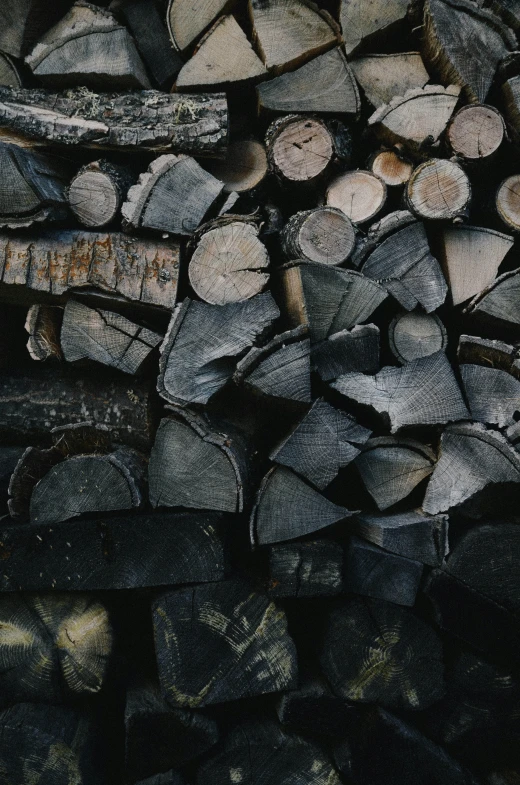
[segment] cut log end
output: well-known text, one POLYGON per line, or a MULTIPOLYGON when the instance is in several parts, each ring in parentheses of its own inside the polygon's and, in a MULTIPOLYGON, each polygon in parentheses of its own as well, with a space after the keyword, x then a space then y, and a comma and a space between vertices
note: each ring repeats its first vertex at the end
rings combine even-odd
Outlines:
POLYGON ((386 185, 380 178, 371 172, 360 170, 345 173, 336 178, 328 187, 326 195, 326 201, 329 206, 338 208, 347 215, 354 224, 364 223, 374 218, 384 205, 386 198, 386 185))
POLYGON ((297 117, 289 117, 273 123, 268 130, 266 139, 270 166, 274 172, 284 179, 293 183, 297 182, 301 183, 312 182, 327 169, 334 156, 334 147, 332 135, 322 121, 313 118, 297 117))
POLYGON ((373 157, 370 164, 371 171, 385 183, 388 187, 396 187, 405 185, 410 178, 413 170, 413 166, 411 162, 401 157, 398 153, 393 150, 382 150, 373 157))
POLYGON ((390 347, 394 355, 399 362, 404 363, 428 356, 446 348, 447 344, 447 334, 444 326, 436 314, 427 314, 417 311, 399 315, 394 318, 389 328, 389 337, 390 347))
POLYGON ((282 246, 287 259, 303 258, 313 262, 329 265, 339 265, 346 261, 354 248, 356 235, 351 220, 340 210, 333 207, 322 207, 295 214, 288 222, 282 234, 282 246))
POLYGON ((493 107, 485 105, 467 105, 457 112, 449 125, 447 134, 449 143, 454 153, 467 161, 478 161, 492 156, 498 149, 502 143, 505 133, 505 128, 503 119, 499 112, 493 107))
POLYGON ((421 218, 435 220, 461 219, 466 213, 471 197, 471 188, 467 176, 461 167, 452 161, 441 159, 432 159, 419 166, 413 173, 408 183, 407 190, 407 200, 413 212, 421 218))
POLYGON ((231 143, 228 148, 225 159, 221 160, 215 159, 206 163, 206 169, 224 183, 224 192, 229 193, 233 192, 242 193, 250 191, 261 183, 267 174, 268 166, 265 148, 261 143, 254 140, 244 140, 231 143))
POLYGON ((508 228, 516 232, 520 231, 520 175, 511 175, 502 182, 497 191, 496 198, 496 206, 499 216, 508 228))

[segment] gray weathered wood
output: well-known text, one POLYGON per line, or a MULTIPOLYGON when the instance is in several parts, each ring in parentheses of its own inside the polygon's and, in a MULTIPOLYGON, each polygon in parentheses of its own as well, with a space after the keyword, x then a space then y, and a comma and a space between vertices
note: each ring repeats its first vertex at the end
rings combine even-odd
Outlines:
POLYGON ((281 236, 282 249, 287 259, 291 260, 301 258, 313 262, 335 266, 344 263, 350 255, 355 245, 355 230, 348 216, 340 209, 328 207, 320 207, 296 213, 291 217, 285 226, 281 236))
POLYGON ((447 555, 449 551, 448 532, 449 523, 447 515, 428 516, 420 511, 379 515, 364 513, 355 516, 352 521, 352 528, 359 536, 389 551, 424 563, 433 566, 439 566, 447 555))
POLYGON ((470 104, 459 109, 453 117, 447 130, 447 139, 454 154, 462 158, 468 163, 477 163, 492 157, 500 147, 505 137, 505 125, 502 115, 495 107, 482 104, 470 104))
POLYGON ((131 172, 123 167, 114 165, 105 159, 102 159, 88 164, 80 169, 71 182, 68 191, 68 198, 70 206, 74 214, 81 224, 88 228, 101 228, 115 220, 119 214, 129 188, 135 180, 131 172))
POLYGON ((343 586, 343 566, 344 558, 343 547, 336 542, 319 540, 272 545, 269 550, 269 579, 268 592, 271 597, 293 597, 297 598, 331 596, 341 593, 343 586))
POLYGON ((402 25, 406 18, 408 10, 408 0, 391 0, 387 2, 378 1, 371 4, 368 8, 362 0, 342 0, 340 7, 340 21, 347 54, 349 55, 359 48, 376 44, 378 40, 383 40, 402 25))
MULTIPOLYGON (((404 52, 406 53, 382 54, 377 54, 358 57, 352 61, 351 67, 357 80, 362 88, 367 98, 375 108, 388 103, 396 96, 402 96, 408 89, 423 88, 429 80, 429 75, 425 68, 419 52, 404 52)), ((343 6, 348 5, 344 0, 343 6)))
POLYGON ((59 0, 51 5, 43 0, 4 0, 1 11, 0 40, 0 50, 14 57, 19 58, 25 55, 44 32, 61 18, 70 5, 70 0, 59 0))
POLYGON ((509 231, 517 232, 520 231, 520 183, 518 175, 514 174, 505 179, 500 185, 497 190, 495 198, 495 204, 498 215, 509 231))
POLYGON ((327 339, 315 344, 311 347, 311 363, 313 367, 324 381, 329 381, 350 371, 358 371, 369 374, 377 372, 380 368, 380 335, 379 328, 372 324, 358 325, 349 330, 342 330, 329 336, 327 339))
POLYGON ((503 323, 510 328, 520 324, 520 268, 504 273, 476 295, 472 301, 466 306, 465 313, 496 324, 503 323))
POLYGON ((426 314, 419 311, 414 311, 409 313, 399 314, 392 321, 389 327, 389 342, 392 353, 401 364, 433 354, 446 349, 448 340, 447 332, 442 322, 436 314, 426 314))
POLYGON ((366 542, 356 537, 351 537, 347 551, 345 566, 345 587, 346 591, 371 598, 384 600, 403 606, 412 607, 415 603, 424 568, 422 563, 386 551, 379 547, 366 542))
POLYGON ((7 87, 22 87, 22 79, 17 67, 11 58, 6 53, 0 53, 0 85, 7 87))

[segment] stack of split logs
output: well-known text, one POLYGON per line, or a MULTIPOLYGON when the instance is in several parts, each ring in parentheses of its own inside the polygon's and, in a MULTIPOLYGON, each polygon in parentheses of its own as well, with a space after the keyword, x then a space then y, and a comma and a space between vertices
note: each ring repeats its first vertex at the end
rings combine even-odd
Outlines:
POLYGON ((520 2, 513 0, 194 0, 0 1, 0 783, 23 785, 518 785, 520 778, 520 53, 520 2))

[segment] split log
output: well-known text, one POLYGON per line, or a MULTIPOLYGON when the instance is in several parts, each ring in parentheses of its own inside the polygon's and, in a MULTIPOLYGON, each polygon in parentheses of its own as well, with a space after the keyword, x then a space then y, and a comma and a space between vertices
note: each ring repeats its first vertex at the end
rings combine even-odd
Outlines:
POLYGON ((345 330, 332 334, 325 340, 318 343, 311 347, 311 364, 323 381, 330 381, 350 371, 357 371, 369 374, 377 373, 380 368, 380 335, 379 328, 372 324, 359 325, 349 330, 345 330))
POLYGON ((2 4, 2 23, 0 31, 0 50, 16 58, 22 58, 44 33, 62 17, 70 5, 70 0, 59 0, 51 6, 43 0, 5 0, 2 4))
POLYGON ((228 0, 198 0, 194 4, 193 0, 169 0, 166 18, 171 41, 175 49, 180 52, 186 51, 226 8, 230 4, 228 0))
POLYGON ((368 8, 362 0, 342 0, 340 8, 340 22, 347 55, 350 55, 359 48, 375 45, 379 39, 383 39, 395 32, 403 23, 406 19, 408 10, 408 0, 393 0, 383 3, 375 3, 368 8))
POLYGON ((257 495, 256 504, 251 516, 251 539, 253 544, 270 544, 298 538, 320 530, 351 516, 353 512, 331 502, 290 470, 282 466, 277 466, 270 470, 263 480, 257 495))
POLYGON ((374 409, 390 426, 392 434, 404 426, 444 424, 454 421, 468 419, 469 415, 452 369, 444 352, 439 352, 431 356, 412 361, 399 368, 385 366, 376 376, 368 376, 357 373, 348 373, 338 378, 331 386, 347 398, 374 409))
POLYGON ((495 201, 496 209, 500 218, 509 230, 516 232, 520 231, 520 176, 516 175, 511 175, 502 182, 499 187, 496 194, 495 201))
POLYGON ((406 200, 412 212, 422 219, 461 221, 467 214, 471 197, 471 186, 468 178, 461 166, 453 161, 444 159, 430 159, 417 167, 407 183, 406 200))
POLYGON ((460 88, 453 84, 445 88, 437 85, 427 85, 421 89, 417 88, 406 91, 403 96, 395 96, 390 102, 379 107, 368 120, 368 127, 373 126, 378 137, 387 144, 401 143, 415 151, 425 145, 433 145, 444 131, 453 113, 459 97, 460 88))
POLYGON ((494 340, 486 339, 475 336, 462 334, 460 337, 457 352, 457 357, 459 364, 474 364, 488 368, 504 370, 518 378, 520 375, 520 369, 517 362, 517 355, 518 351, 517 347, 498 340, 494 340))
POLYGON ((0 617, 3 634, 0 643, 0 682, 3 702, 10 703, 33 701, 50 703, 68 701, 78 696, 99 693, 106 681, 108 665, 113 645, 113 637, 108 611, 103 605, 86 595, 53 593, 46 595, 3 595, 0 602, 0 617))
POLYGON ((415 602, 423 572, 424 566, 421 562, 390 553, 379 547, 366 542, 356 537, 352 537, 350 541, 346 556, 345 575, 345 591, 372 598, 389 601, 397 605, 412 607, 415 602))
POLYGON ((449 523, 447 515, 428 516, 418 511, 387 515, 373 515, 365 513, 353 517, 352 527, 356 534, 390 552, 433 566, 439 566, 449 552, 448 529, 449 523))
POLYGON ((463 88, 467 99, 471 102, 484 102, 494 79, 496 70, 500 62, 509 52, 517 48, 515 36, 491 11, 477 6, 468 0, 427 0, 424 9, 424 39, 423 55, 429 66, 446 82, 450 82, 463 88), (482 51, 484 47, 486 52, 485 62, 482 61, 482 51))
POLYGON ((355 267, 359 268, 366 259, 377 247, 381 242, 392 234, 409 225, 418 222, 409 210, 397 210, 389 213, 373 224, 369 227, 365 234, 360 235, 357 239, 356 246, 352 255, 351 262, 355 267))
POLYGON ((330 15, 308 0, 249 0, 249 9, 253 27, 254 40, 265 66, 276 73, 294 68, 339 43, 340 37, 339 28, 330 15))
POLYGON ((362 274, 379 282, 406 310, 411 311, 420 304, 428 314, 441 306, 446 298, 447 286, 437 259, 431 253, 424 225, 417 221, 410 221, 406 212, 405 217, 390 223, 384 219, 378 224, 371 228, 369 241, 365 245, 362 256, 357 257, 363 261, 362 274))
POLYGON ((413 164, 404 158, 395 150, 383 149, 370 158, 369 167, 370 171, 384 182, 387 187, 399 187, 405 185, 409 180, 413 171, 413 164))
POLYGON ((205 302, 215 305, 224 305, 249 299, 258 294, 266 287, 269 281, 269 256, 265 245, 258 239, 259 227, 257 222, 236 216, 219 218, 202 226, 193 241, 194 250, 190 260, 188 272, 191 285, 196 294, 205 302))
POLYGON ((389 342, 391 351, 398 361, 402 364, 434 354, 439 351, 446 349, 448 341, 447 332, 442 322, 436 314, 426 314, 418 311, 396 315, 389 327, 389 342))
POLYGON ((364 444, 362 450, 355 463, 365 487, 375 502, 379 510, 384 510, 407 497, 419 483, 431 474, 434 468, 436 459, 435 453, 428 447, 415 440, 384 436, 371 439, 364 444))
POLYGON ((150 354, 162 340, 162 335, 139 325, 114 312, 95 308, 90 308, 75 300, 69 300, 64 310, 61 332, 61 347, 64 358, 67 362, 89 359, 115 368, 129 374, 137 374, 150 354))
POLYGON ((232 378, 236 361, 253 345, 254 341, 265 333, 279 316, 279 311, 270 293, 265 293, 239 303, 215 306, 186 299, 174 312, 164 341, 161 348, 160 371, 158 382, 159 393, 170 403, 181 405, 192 403, 205 403, 232 378))
POLYGON ((214 88, 257 80, 267 74, 267 70, 253 49, 244 32, 232 15, 226 15, 218 19, 198 44, 193 55, 182 68, 177 78, 176 87, 180 89, 199 87, 214 88))
POLYGON ((8 55, 0 52, 0 85, 7 87, 22 87, 22 79, 16 66, 8 55))
POLYGON ((130 686, 127 691, 124 716, 125 728, 125 770, 127 779, 131 783, 183 765, 199 757, 212 748, 218 739, 218 729, 214 720, 203 714, 180 709, 173 709, 165 701, 155 683, 149 682, 130 686))
POLYGON ((225 783, 232 783, 236 772, 247 772, 251 782, 261 782, 267 785, 296 782, 300 785, 340 785, 340 780, 328 757, 322 749, 314 744, 295 736, 282 733, 277 724, 265 720, 256 722, 238 723, 227 737, 223 749, 202 765, 197 773, 196 785, 212 785, 216 782, 225 783))
POLYGON ((370 171, 356 170, 343 173, 333 180, 328 187, 325 195, 327 206, 338 208, 355 224, 364 223, 374 218, 384 206, 387 194, 385 183, 370 171))
POLYGON ((501 114, 495 107, 482 104, 468 104, 456 112, 447 129, 447 139, 453 153, 468 163, 481 162, 492 157, 500 147, 505 137, 505 125, 501 114))
MULTIPOLYGON (((351 67, 368 100, 376 109, 382 105, 387 104, 396 96, 401 96, 407 91, 413 89, 422 89, 428 82, 430 78, 419 52, 406 52, 406 53, 378 54, 359 57, 352 61, 351 67)), ((359 0, 355 3, 343 0, 342 8, 359 4, 359 0)), ((357 31, 348 31, 347 35, 356 35, 357 31)))
POLYGON ((124 298, 144 304, 160 306, 169 309, 175 305, 176 299, 180 248, 176 242, 148 241, 117 233, 104 234, 64 230, 40 232, 36 235, 1 235, 0 240, 0 259, 1 283, 22 287, 39 292, 59 296, 74 290, 87 287, 100 289, 113 295, 118 299, 124 298))
POLYGON ((200 225, 223 191, 223 183, 204 170, 193 158, 173 155, 161 156, 153 161, 146 172, 140 175, 138 183, 130 188, 122 212, 124 226, 133 229, 152 229, 179 235, 190 235, 200 225))
POLYGON ((295 70, 264 82, 257 86, 256 90, 260 109, 277 112, 296 113, 343 114, 357 116, 360 110, 360 100, 356 82, 341 47, 336 47, 295 70))
POLYGON ((482 227, 464 226, 444 229, 441 234, 441 260, 449 283, 453 304, 457 305, 480 293, 494 281, 501 263, 514 244, 513 237, 482 227))
POLYGON ((23 591, 96 591, 179 585, 188 583, 223 580, 224 576, 224 549, 221 534, 221 516, 215 513, 196 512, 156 513, 152 515, 135 514, 68 521, 49 525, 3 525, 1 533, 2 575, 0 579, 0 588, 2 592, 23 591))
POLYGON ((344 739, 346 731, 359 722, 359 707, 333 695, 323 679, 311 678, 307 680, 301 680, 298 689, 289 691, 282 695, 276 707, 279 720, 284 729, 288 730, 292 733, 300 733, 311 737, 315 735, 318 727, 321 735, 331 739, 344 739))
POLYGON ((512 132, 513 138, 518 142, 520 131, 520 75, 516 75, 504 82, 502 89, 502 93, 506 118, 509 128, 512 132))
POLYGON ((35 77, 45 85, 56 87, 74 87, 82 85, 96 89, 149 89, 151 85, 133 39, 126 28, 118 23, 114 16, 107 10, 81 0, 77 0, 69 12, 51 29, 43 36, 25 60, 35 77))
POLYGON ((501 428, 511 425, 516 421, 514 416, 520 409, 520 380, 505 370, 473 364, 464 363, 459 366, 465 393, 472 419, 485 424, 495 424, 501 428))
POLYGON ((0 133, 14 133, 39 145, 80 145, 99 149, 105 148, 139 152, 145 150, 161 152, 174 150, 178 153, 201 155, 218 155, 224 152, 227 145, 228 123, 227 103, 224 94, 203 95, 171 94, 154 91, 97 94, 83 88, 57 93, 44 90, 0 88, 0 133))
POLYGON ((269 581, 268 592, 271 597, 290 598, 298 598, 332 596, 341 593, 343 585, 343 564, 344 558, 343 549, 338 543, 324 540, 316 540, 299 543, 291 543, 272 546, 269 551, 269 581))
POLYGON ((150 501, 153 507, 164 506, 195 508, 234 512, 242 512, 251 491, 250 455, 244 438, 224 423, 220 424, 213 423, 206 417, 200 417, 186 411, 179 410, 174 417, 161 419, 150 457, 149 468, 150 501))
POLYGON ((482 320, 489 321, 493 324, 504 324, 509 330, 520 324, 520 269, 504 273, 484 289, 469 303, 464 312, 482 320))
POLYGON ((266 145, 270 169, 282 182, 310 186, 320 182, 328 171, 335 155, 335 142, 331 132, 323 121, 317 118, 294 115, 287 115, 274 121, 269 127, 266 134, 266 145))
POLYGON ((321 341, 343 330, 347 330, 369 319, 377 308, 387 298, 387 293, 382 286, 357 272, 314 263, 297 261, 288 263, 281 268, 281 282, 287 315, 292 326, 306 325, 312 343, 321 341))
POLYGON ((233 378, 236 384, 242 384, 253 393, 285 401, 301 403, 310 403, 312 399, 311 390, 310 341, 303 326, 276 336, 262 348, 253 347, 243 359, 238 362, 233 378))
POLYGON ((342 264, 348 259, 355 245, 356 233, 349 217, 341 210, 334 207, 318 207, 313 209, 296 213, 289 219, 281 235, 282 250, 288 260, 304 258, 309 261, 333 266, 342 264))
POLYGON ((479 423, 464 423, 447 427, 442 436, 440 446, 439 458, 427 488, 423 506, 425 512, 431 514, 446 512, 470 499, 491 484, 520 483, 520 456, 501 434, 487 429, 479 423))
POLYGON ((68 178, 67 169, 55 159, 14 145, 0 142, 0 170, 2 174, 2 187, 0 193, 0 228, 9 228, 28 227, 35 223, 50 220, 59 221, 67 217, 68 211, 65 191, 68 178))
POLYGON ((232 142, 228 147, 225 159, 208 159, 205 163, 205 167, 210 173, 224 184, 224 193, 246 193, 250 192, 262 183, 267 174, 268 169, 267 156, 264 145, 253 139, 232 142))
POLYGON ((341 468, 347 465, 358 456, 362 447, 370 437, 371 432, 356 422, 351 416, 332 407, 322 399, 317 399, 311 408, 284 439, 270 452, 270 459, 279 464, 288 467, 313 484, 316 488, 323 490, 337 475, 341 468))
POLYGON ((80 223, 87 228, 99 228, 104 227, 114 221, 119 214, 128 191, 134 179, 128 169, 115 166, 106 160, 102 159, 88 164, 81 169, 72 180, 68 190, 68 198, 71 209, 80 223))
POLYGON ((60 344, 60 333, 63 309, 57 307, 41 305, 32 305, 28 311, 24 329, 29 333, 27 348, 32 360, 43 361, 52 359, 63 360, 60 344))
POLYGON ((161 689, 165 698, 172 706, 180 708, 195 708, 295 687, 297 675, 296 649, 288 633, 285 614, 263 595, 251 590, 247 584, 237 581, 226 581, 221 583, 191 587, 165 593, 157 598, 153 605, 153 616, 156 656, 161 689), (197 660, 197 669, 192 668, 194 654, 197 660))
POLYGON ((329 612, 321 646, 320 663, 334 693, 340 697, 357 702, 379 703, 383 707, 412 710, 425 709, 444 695, 444 666, 441 640, 433 629, 407 609, 385 601, 356 598, 329 612))

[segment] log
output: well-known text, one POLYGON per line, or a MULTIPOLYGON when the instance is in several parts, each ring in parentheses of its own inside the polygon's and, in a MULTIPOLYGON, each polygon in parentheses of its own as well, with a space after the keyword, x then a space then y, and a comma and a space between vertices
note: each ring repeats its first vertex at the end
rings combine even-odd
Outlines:
POLYGON ((8 489, 11 476, 24 452, 24 447, 9 446, 0 447, 0 515, 2 516, 6 513, 7 509, 8 489))
POLYGON ((345 589, 349 592, 371 598, 385 600, 395 604, 411 608, 415 603, 424 568, 422 563, 386 551, 379 547, 366 542, 356 537, 351 537, 347 551, 345 569, 345 589))
POLYGON ((237 216, 230 216, 217 219, 204 225, 196 235, 193 241, 194 250, 190 260, 188 272, 191 285, 196 294, 204 301, 213 305, 224 305, 249 299, 261 292, 269 282, 269 256, 265 246, 258 237, 260 229, 257 222, 237 216))
POLYGON ((387 708, 414 710, 425 709, 444 695, 444 666, 441 640, 433 629, 408 609, 389 602, 364 598, 354 598, 328 612, 321 644, 320 663, 335 695, 355 702, 376 703, 387 708))
POLYGON ((393 33, 401 26, 407 17, 408 7, 406 0, 394 0, 384 3, 375 3, 368 8, 361 0, 342 0, 340 7, 340 20, 347 56, 351 54, 360 48, 370 47, 393 33))
POLYGON ((151 353, 162 341, 162 335, 133 322, 114 312, 101 309, 91 308, 75 300, 69 300, 64 310, 60 336, 63 355, 67 362, 89 359, 115 368, 129 374, 137 374, 151 353))
POLYGON ((380 335, 379 328, 372 324, 359 325, 349 330, 342 330, 329 336, 326 340, 320 342, 311 347, 311 366, 319 375, 323 381, 331 381, 348 372, 355 371, 370 374, 376 373, 380 368, 380 335))
POLYGON ((25 61, 36 78, 45 86, 61 88, 81 85, 95 89, 150 89, 151 85, 134 41, 125 27, 118 23, 112 13, 82 0, 77 0, 69 12, 40 39, 25 61))
POLYGON ((509 373, 518 378, 519 372, 517 361, 517 347, 501 341, 486 339, 475 336, 462 334, 460 337, 457 352, 457 357, 459 364, 473 364, 493 369, 500 369, 509 373))
POLYGON ((520 457, 516 451, 500 433, 487 429, 479 423, 463 423, 447 427, 441 438, 439 458, 427 488, 422 509, 429 514, 446 512, 470 499, 492 484, 520 483, 520 457))
POLYGON ((508 126, 516 143, 518 141, 520 130, 520 75, 516 75, 511 78, 506 80, 502 86, 502 94, 506 120, 508 121, 508 126))
POLYGON ((170 155, 163 155, 153 161, 146 172, 140 175, 138 184, 132 186, 122 207, 123 225, 130 230, 149 229, 180 235, 190 235, 200 225, 221 195, 223 190, 223 183, 204 170, 192 157, 170 155))
POLYGON ((24 56, 43 34, 61 18, 70 5, 70 0, 59 0, 51 6, 42 0, 6 0, 2 5, 2 23, 0 33, 0 51, 19 59, 24 56))
POLYGON ((427 85, 423 88, 408 89, 402 96, 396 96, 378 108, 368 120, 368 126, 373 127, 376 134, 384 143, 392 145, 400 143, 416 152, 425 146, 434 144, 445 130, 457 104, 460 88, 450 84, 447 88, 437 85, 427 85))
POLYGON ((249 0, 249 11, 252 23, 254 41, 266 68, 276 73, 292 69, 338 44, 340 40, 339 28, 330 15, 308 0, 249 0))
POLYGON ((356 246, 352 255, 351 262, 358 269, 366 259, 377 247, 383 240, 392 234, 409 225, 418 222, 409 210, 397 210, 389 213, 376 222, 371 225, 365 233, 358 236, 356 246))
POLYGON ((198 758, 212 748, 218 740, 218 729, 215 721, 206 715, 182 709, 173 709, 166 702, 160 693, 159 687, 153 682, 141 682, 132 685, 127 689, 124 715, 125 729, 125 770, 128 781, 132 783, 186 764, 198 758))
POLYGON ((113 634, 107 608, 87 595, 54 593, 49 595, 3 595, 0 602, 0 617, 3 631, 0 655, 2 703, 33 702, 51 703, 69 701, 80 696, 99 693, 106 682, 108 667, 113 645, 113 634))
POLYGON ((0 88, 0 133, 14 133, 23 140, 31 140, 33 144, 49 145, 85 146, 100 149, 105 148, 139 152, 145 150, 157 152, 174 151, 178 153, 201 155, 218 155, 224 152, 227 145, 228 119, 226 97, 222 94, 208 95, 168 94, 155 91, 98 94, 79 88, 57 93, 47 90, 0 88))
POLYGON ((341 468, 352 462, 358 455, 370 436, 371 432, 356 422, 353 417, 334 408, 322 399, 318 399, 284 439, 272 450, 269 457, 276 463, 290 468, 320 490, 324 489, 337 475, 341 468))
POLYGON ((499 369, 476 364, 464 363, 460 365, 461 377, 472 420, 491 425, 497 425, 501 428, 515 424, 515 414, 520 408, 520 380, 506 371, 499 369))
POLYGON ((330 501, 293 472, 283 466, 278 466, 271 469, 261 483, 252 513, 250 526, 252 543, 262 545, 292 540, 317 531, 349 518, 353 512, 330 501))
POLYGON ((469 415, 453 372, 444 352, 439 352, 430 356, 413 361, 399 368, 386 366, 374 377, 352 372, 340 377, 330 385, 347 398, 374 409, 390 425, 391 433, 395 433, 403 426, 444 424, 454 421, 468 419, 469 415))
POLYGON ((253 191, 264 181, 268 171, 267 155, 264 145, 253 139, 236 141, 229 144, 225 159, 208 159, 205 163, 205 168, 215 177, 224 183, 224 192, 241 194, 253 191))
POLYGON ((171 41, 175 49, 180 52, 187 50, 224 10, 229 4, 229 0, 198 0, 194 4, 192 0, 169 0, 166 18, 171 41))
POLYGON ((520 231, 520 179, 518 175, 511 175, 504 180, 497 189, 495 200, 496 209, 501 220, 507 226, 508 230, 516 232, 520 231))
POLYGON ((389 328, 389 342, 391 351, 399 363, 403 365, 408 362, 434 354, 439 351, 446 349, 448 341, 447 332, 442 322, 436 314, 426 314, 419 311, 398 314, 391 322, 389 328))
POLYGON ((371 157, 369 164, 370 171, 384 182, 387 187, 396 188, 405 185, 410 179, 413 169, 413 164, 409 161, 401 156, 396 150, 383 149, 371 157))
POLYGON ((356 458, 355 465, 367 490, 375 502, 379 510, 384 510, 409 496, 418 484, 432 473, 436 460, 435 453, 428 447, 415 440, 384 436, 370 439, 364 444, 360 455, 356 458))
POLYGON ((281 283, 286 312, 292 326, 306 325, 312 344, 321 341, 343 330, 347 330, 369 319, 377 308, 387 298, 387 293, 382 286, 357 272, 304 261, 289 262, 281 268, 281 283))
POLYGON ((507 329, 514 329, 516 325, 520 324, 520 313, 517 306, 520 301, 520 268, 502 274, 478 294, 474 298, 465 308, 464 313, 469 314, 483 321, 487 321, 495 325, 505 325, 507 329))
POLYGON ((332 596, 341 593, 343 586, 343 566, 344 556, 343 549, 338 543, 324 540, 299 542, 271 546, 269 550, 269 578, 268 593, 273 598, 298 598, 332 596))
POLYGON ((356 234, 350 218, 341 210, 333 207, 318 207, 313 209, 294 213, 285 226, 281 236, 282 249, 287 259, 303 259, 313 262, 336 266, 347 261, 355 245, 356 234))
POLYGON ((284 183, 314 186, 321 181, 331 166, 335 153, 335 143, 333 135, 323 120, 314 117, 293 115, 286 115, 274 121, 269 127, 266 134, 266 145, 270 170, 284 183))
MULTIPOLYGON (((422 89, 428 82, 430 78, 419 52, 404 52, 406 53, 382 54, 377 54, 358 57, 352 61, 351 67, 369 102, 376 108, 388 103, 396 96, 401 96, 407 91, 413 89, 422 89)), ((343 0, 343 7, 354 4, 343 0)))
POLYGON ((27 343, 27 348, 32 360, 43 361, 50 359, 63 360, 60 344, 60 333, 63 310, 59 307, 40 305, 32 305, 28 311, 24 329, 30 334, 27 343))
POLYGON ((56 296, 82 288, 90 287, 107 292, 119 300, 123 298, 132 301, 172 309, 176 301, 180 247, 173 241, 149 241, 117 233, 109 234, 63 230, 59 231, 42 231, 37 234, 5 235, 0 236, 0 266, 2 283, 56 296))
POLYGON ((204 86, 208 89, 217 89, 233 84, 255 81, 267 74, 267 70, 255 52, 242 29, 231 14, 219 18, 199 42, 193 55, 183 67, 177 77, 176 85, 178 89, 196 88, 204 86))
POLYGON ((37 222, 63 220, 67 215, 67 202, 65 190, 68 177, 67 168, 56 159, 9 144, 0 142, 0 166, 3 182, 0 194, 0 228, 11 228, 28 227, 37 222))
POLYGON ((387 194, 385 183, 371 171, 355 170, 340 175, 331 182, 326 191, 326 204, 340 210, 355 224, 365 223, 375 217, 384 206, 387 194))
POLYGON ((22 87, 22 79, 18 69, 13 61, 6 53, 0 53, 0 85, 7 87, 22 87))
POLYGON ((68 198, 71 209, 75 216, 82 225, 90 229, 104 227, 113 222, 118 216, 129 189, 134 179, 131 173, 125 168, 115 166, 105 159, 101 159, 83 166, 72 180, 68 190, 68 198))
POLYGON ((462 87, 469 102, 484 102, 494 79, 496 70, 500 62, 509 52, 517 48, 515 36, 490 10, 476 6, 468 0, 427 0, 424 9, 424 41, 423 54, 428 66, 444 80, 462 87), (484 63, 481 58, 482 47, 485 47, 487 55, 484 63), (464 40, 464 52, 460 47, 464 40))
POLYGON ((297 69, 263 82, 256 87, 259 109, 275 112, 296 113, 342 114, 355 116, 359 114, 361 104, 358 90, 354 76, 341 48, 335 47, 297 69))
POLYGON ((449 552, 448 530, 449 524, 447 515, 428 516, 419 511, 379 515, 364 513, 356 515, 352 522, 352 528, 355 533, 364 539, 390 552, 418 561, 431 566, 439 566, 449 552))
POLYGON ((181 405, 192 403, 205 403, 231 379, 236 361, 253 345, 254 341, 267 331, 280 313, 270 293, 265 293, 239 303, 233 303, 222 306, 215 306, 186 299, 174 312, 164 341, 161 347, 160 370, 158 389, 161 396, 171 403, 181 405))
POLYGON ((279 720, 284 730, 312 737, 316 735, 316 727, 320 729, 320 735, 332 740, 344 739, 346 729, 350 729, 354 723, 359 723, 359 707, 333 695, 324 680, 316 678, 302 678, 298 689, 286 692, 280 699, 276 707, 279 720))
POLYGON ((152 606, 156 655, 162 694, 174 708, 196 708, 252 696, 275 692, 295 686, 297 675, 296 649, 288 633, 285 614, 263 595, 251 590, 247 584, 234 580, 211 585, 190 587, 164 593, 157 598, 152 606), (195 651, 198 666, 195 671, 192 661, 195 651), (215 646, 219 656, 215 658, 215 646))
POLYGON ((501 114, 495 107, 482 104, 470 104, 459 109, 453 117, 447 129, 447 139, 453 153, 464 160, 468 164, 481 162, 492 157, 500 147, 505 138, 505 125, 501 114))
POLYGON ((451 220, 459 223, 467 214, 471 197, 471 186, 468 178, 461 166, 451 160, 439 159, 430 159, 417 167, 408 181, 406 191, 406 200, 412 212, 420 218, 432 220, 451 220))
POLYGON ((249 450, 244 438, 225 423, 214 423, 207 417, 200 417, 186 411, 178 410, 175 415, 161 420, 150 457, 149 468, 150 501, 153 507, 166 506, 216 510, 241 513, 249 500, 252 482, 249 450))
POLYGON ((1 533, 2 572, 0 587, 2 592, 25 591, 97 591, 179 585, 187 583, 223 580, 225 567, 221 517, 218 513, 195 512, 157 512, 152 515, 148 514, 97 517, 48 525, 31 524, 9 525, 3 522, 1 533))

